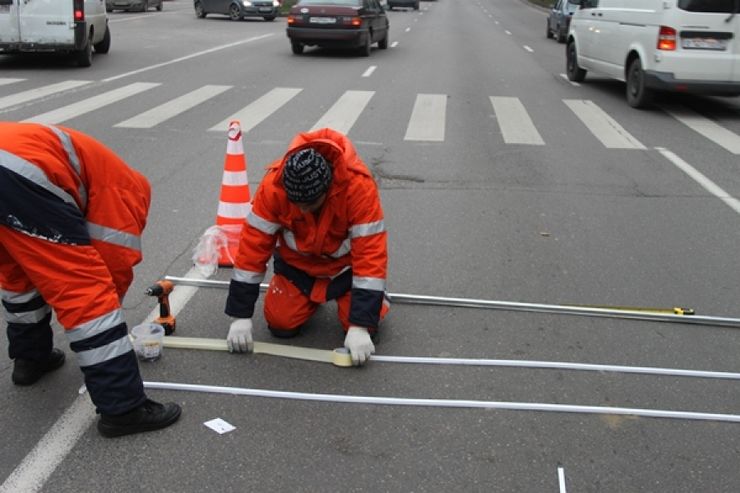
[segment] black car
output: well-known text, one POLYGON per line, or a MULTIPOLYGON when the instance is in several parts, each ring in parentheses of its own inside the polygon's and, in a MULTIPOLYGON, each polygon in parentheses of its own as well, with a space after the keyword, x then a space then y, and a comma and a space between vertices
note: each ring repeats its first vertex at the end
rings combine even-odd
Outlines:
POLYGON ((547 29, 546 34, 547 38, 551 38, 555 37, 559 43, 564 43, 566 39, 572 15, 579 7, 577 0, 557 0, 550 11, 547 21, 547 29))
POLYGON ((305 46, 316 46, 332 48, 359 48, 363 56, 369 56, 371 52, 371 45, 377 42, 379 49, 388 48, 389 22, 385 11, 378 0, 300 0, 298 4, 291 7, 287 21, 287 34, 294 54, 302 54, 305 46))
POLYGON ((212 13, 228 15, 230 19, 236 21, 241 20, 245 17, 261 17, 268 21, 272 21, 277 17, 280 4, 278 0, 194 0, 194 7, 197 18, 203 18, 212 13))

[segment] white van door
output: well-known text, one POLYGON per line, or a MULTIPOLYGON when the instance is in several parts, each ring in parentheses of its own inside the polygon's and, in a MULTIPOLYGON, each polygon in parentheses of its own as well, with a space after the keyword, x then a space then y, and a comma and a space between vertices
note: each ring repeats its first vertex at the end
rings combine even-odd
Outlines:
POLYGON ((16 3, 23 0, 0 0, 0 43, 16 43, 20 41, 20 24, 18 7, 16 3))
POLYGON ((17 0, 21 21, 20 25, 21 37, 24 43, 33 43, 49 45, 74 45, 74 27, 73 0, 55 0, 51 2, 40 0, 17 0))

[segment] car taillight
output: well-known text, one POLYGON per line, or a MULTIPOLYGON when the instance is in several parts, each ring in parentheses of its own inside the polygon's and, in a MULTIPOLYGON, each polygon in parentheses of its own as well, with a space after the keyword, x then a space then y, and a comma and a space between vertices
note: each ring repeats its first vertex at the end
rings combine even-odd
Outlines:
POLYGON ((84 5, 84 0, 73 0, 74 22, 80 22, 85 20, 84 5))
POLYGON ((672 51, 676 49, 676 30, 670 27, 666 26, 660 26, 657 47, 659 50, 672 51))
POLYGON ((296 22, 296 18, 294 16, 290 15, 287 18, 287 24, 294 24, 296 22))
POLYGON ((362 21, 361 17, 352 17, 350 21, 350 25, 353 27, 357 27, 361 26, 362 22, 362 21))

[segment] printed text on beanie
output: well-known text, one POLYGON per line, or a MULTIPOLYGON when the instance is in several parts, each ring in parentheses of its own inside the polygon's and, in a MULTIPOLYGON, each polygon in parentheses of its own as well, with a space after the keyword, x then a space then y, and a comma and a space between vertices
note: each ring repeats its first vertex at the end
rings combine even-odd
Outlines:
POLYGON ((292 154, 287 159, 283 171, 283 183, 289 200, 298 203, 309 203, 314 201, 328 190, 332 177, 331 167, 322 155, 311 148, 306 148, 292 154))

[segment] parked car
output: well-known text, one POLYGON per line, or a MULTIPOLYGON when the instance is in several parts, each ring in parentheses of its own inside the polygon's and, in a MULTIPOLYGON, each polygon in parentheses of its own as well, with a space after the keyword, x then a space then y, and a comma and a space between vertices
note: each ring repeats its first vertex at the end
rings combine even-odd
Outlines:
POLYGON ((713 95, 736 96, 740 94, 740 0, 640 0, 638 10, 634 0, 575 0, 581 5, 571 20, 566 49, 566 67, 568 79, 583 82, 588 70, 626 82, 626 96, 629 105, 639 108, 648 106, 657 90, 713 95))
POLYGON ((290 41, 293 54, 302 54, 305 46, 316 46, 332 48, 360 48, 362 56, 369 56, 371 52, 371 45, 377 42, 379 49, 386 49, 388 45, 389 31, 389 22, 385 11, 378 0, 301 0, 291 8, 287 20, 287 35, 290 41))
POLYGON ((396 7, 404 7, 413 8, 413 10, 419 10, 420 5, 419 0, 387 0, 387 6, 389 10, 393 10, 396 7))
POLYGON ((197 18, 204 18, 211 13, 227 15, 234 21, 242 20, 245 17, 260 17, 267 21, 274 21, 278 14, 280 4, 279 0, 194 0, 194 7, 197 18))
POLYGON ((158 11, 162 11, 163 5, 163 0, 106 0, 106 8, 108 12, 113 12, 114 10, 131 11, 136 11, 143 12, 148 10, 153 7, 158 11))
POLYGON ((579 7, 578 3, 574 0, 557 0, 551 9, 547 19, 547 24, 546 37, 551 38, 555 37, 559 43, 564 43, 566 39, 572 15, 579 7))
POLYGON ((108 25, 108 18, 102 0, 60 0, 39 2, 24 1, 22 7, 20 1, 0 0, 0 54, 43 52, 52 52, 72 55, 79 66, 88 68, 92 62, 93 50, 101 55, 109 52, 111 41, 111 35, 108 25))

